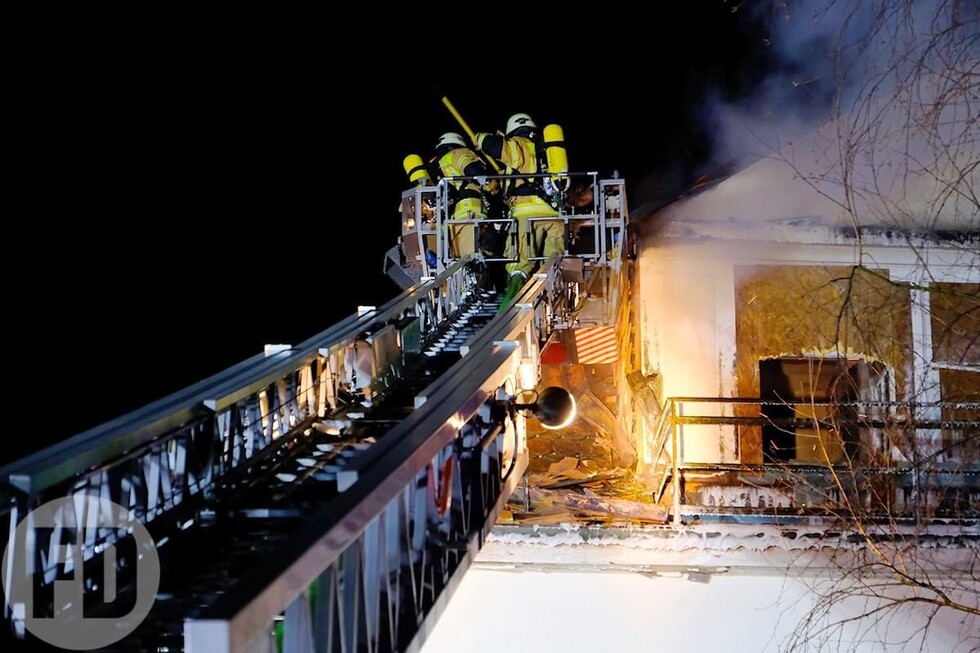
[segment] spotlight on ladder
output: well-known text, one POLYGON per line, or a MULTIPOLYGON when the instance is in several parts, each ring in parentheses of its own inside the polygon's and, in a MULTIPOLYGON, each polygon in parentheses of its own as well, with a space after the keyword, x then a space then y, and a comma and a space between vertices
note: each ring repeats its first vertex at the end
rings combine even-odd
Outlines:
POLYGON ((564 388, 557 386, 548 386, 539 391, 530 390, 521 393, 521 397, 529 393, 535 396, 530 402, 521 403, 517 396, 511 399, 513 408, 518 411, 522 410, 529 411, 546 429, 557 430, 567 427, 574 419, 576 415, 576 404, 573 396, 564 388))

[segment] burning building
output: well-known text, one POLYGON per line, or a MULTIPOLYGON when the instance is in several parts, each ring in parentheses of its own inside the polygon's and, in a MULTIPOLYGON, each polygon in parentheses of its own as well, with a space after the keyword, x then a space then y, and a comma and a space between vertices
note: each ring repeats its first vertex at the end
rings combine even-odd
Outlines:
MULTIPOLYGON (((630 216, 639 233, 628 315, 616 328, 624 354, 614 363, 571 363, 562 374, 593 390, 611 383, 606 407, 616 413, 627 444, 615 427, 592 429, 609 443, 608 468, 630 464, 648 496, 632 495, 632 509, 593 463, 599 457, 545 435, 528 438, 540 474, 516 503, 514 521, 497 527, 468 582, 487 588, 491 575, 507 569, 506 585, 537 628, 547 630, 557 650, 575 650, 592 636, 563 622, 585 602, 625 646, 655 641, 662 646, 754 650, 831 646, 849 650, 900 650, 912 645, 967 652, 980 645, 980 282, 980 215, 976 100, 962 86, 949 93, 949 77, 918 76, 900 96, 944 97, 944 106, 923 102, 914 122, 909 104, 865 99, 862 113, 839 117, 796 141, 781 143, 734 175, 701 187, 649 216, 630 216), (705 633, 702 609, 716 610, 738 645, 705 633), (575 485, 574 499, 552 492, 575 485), (595 572, 619 573, 617 580, 597 579, 595 572)), ((462 599, 446 615, 435 638, 464 636, 453 627, 453 611, 468 609, 462 599)), ((471 632, 456 644, 474 648, 487 633, 471 632)))

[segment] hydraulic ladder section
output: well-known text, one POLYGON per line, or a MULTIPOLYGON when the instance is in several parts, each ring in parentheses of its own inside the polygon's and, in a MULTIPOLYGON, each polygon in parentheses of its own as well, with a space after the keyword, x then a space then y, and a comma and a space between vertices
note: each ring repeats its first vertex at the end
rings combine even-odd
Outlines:
MULTIPOLYGON (((56 618, 68 633, 100 618, 122 625, 139 597, 141 567, 148 555, 133 543, 133 523, 147 529, 160 567, 160 584, 149 606, 106 651, 270 651, 278 637, 284 651, 417 651, 527 467, 525 411, 517 408, 520 395, 539 383, 539 354, 554 332, 577 320, 578 300, 595 278, 607 278, 621 256, 626 224, 610 207, 626 207, 623 181, 598 182, 592 173, 595 204, 562 218, 576 234, 590 233, 594 246, 545 261, 504 311, 487 269, 492 262, 479 254, 427 263, 408 262, 415 280, 393 301, 352 316, 297 345, 268 345, 263 353, 141 409, 0 468, 0 525, 8 533, 3 568, 5 638, 40 647, 36 624, 56 618), (33 519, 39 508, 70 498, 42 527, 33 519), (84 613, 55 587, 75 584, 85 605, 84 613), (570 278, 567 263, 575 258, 585 259, 570 278), (130 522, 119 525, 118 506, 130 522)), ((426 223, 413 242, 424 248, 433 225, 426 223)))
MULTIPOLYGON (((381 651, 416 649, 526 468, 523 416, 511 407, 536 358, 549 333, 546 274, 533 279, 510 309, 497 315, 499 297, 481 287, 481 261, 472 258, 456 262, 436 277, 407 291, 385 306, 345 320, 297 346, 269 346, 264 353, 160 401, 0 469, 4 523, 8 535, 3 587, 31 589, 8 598, 4 613, 10 638, 38 644, 30 622, 60 615, 72 629, 83 618, 57 602, 56 582, 78 578, 65 543, 79 547, 83 591, 98 607, 105 549, 112 548, 119 603, 132 605, 138 563, 125 528, 84 527, 103 524, 96 512, 119 504, 151 533, 162 570, 160 587, 148 615, 117 646, 118 650, 265 651, 278 628, 290 650, 381 651), (62 511, 53 528, 16 528, 36 507, 67 496, 87 514, 62 511)), ((84 618, 114 614, 94 608, 84 618)))

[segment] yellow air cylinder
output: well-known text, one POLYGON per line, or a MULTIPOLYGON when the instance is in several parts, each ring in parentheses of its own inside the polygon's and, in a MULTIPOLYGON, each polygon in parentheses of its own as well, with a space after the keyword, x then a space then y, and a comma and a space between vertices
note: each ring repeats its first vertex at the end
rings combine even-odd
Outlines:
POLYGON ((423 159, 418 154, 410 154, 403 160, 403 166, 406 173, 409 177, 410 181, 420 186, 429 186, 433 185, 430 175, 424 165, 423 159))
POLYGON ((556 124, 550 124, 545 127, 543 132, 544 140, 543 144, 545 149, 548 172, 554 174, 562 174, 568 172, 568 165, 563 132, 562 128, 556 124))

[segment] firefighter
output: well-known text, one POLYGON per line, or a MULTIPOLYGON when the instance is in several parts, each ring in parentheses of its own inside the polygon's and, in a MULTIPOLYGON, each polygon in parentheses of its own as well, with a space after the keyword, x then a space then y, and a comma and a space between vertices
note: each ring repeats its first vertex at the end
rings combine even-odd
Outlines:
POLYGON ((541 178, 527 177, 541 172, 542 143, 537 133, 537 126, 527 113, 516 113, 509 118, 504 135, 483 133, 476 134, 477 149, 499 161, 513 177, 505 184, 504 195, 509 217, 518 221, 518 261, 507 264, 508 281, 501 308, 505 308, 536 267, 537 263, 530 260, 531 256, 550 258, 553 254, 564 254, 564 226, 561 220, 541 220, 528 223, 530 218, 559 218, 558 205, 553 195, 549 195, 541 178), (528 224, 533 226, 529 233, 528 224))
MULTIPOLYGON (((435 152, 440 173, 444 179, 449 179, 450 220, 477 220, 486 218, 484 193, 487 171, 485 163, 473 150, 469 148, 461 135, 453 132, 447 132, 440 137, 435 152), (461 177, 481 178, 479 179, 451 179, 461 177)), ((476 227, 473 223, 449 228, 451 254, 452 258, 460 258, 474 252, 476 227)))

